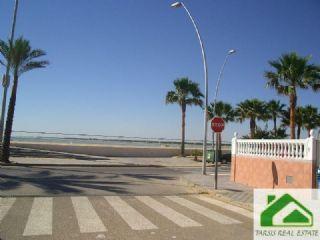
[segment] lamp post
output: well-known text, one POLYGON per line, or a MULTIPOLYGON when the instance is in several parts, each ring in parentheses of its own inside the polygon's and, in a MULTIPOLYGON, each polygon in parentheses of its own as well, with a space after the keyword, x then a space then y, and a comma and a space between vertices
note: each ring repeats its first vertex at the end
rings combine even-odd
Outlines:
MULTIPOLYGON (((0 143, 2 144, 3 139, 4 125, 5 113, 6 109, 7 91, 10 84, 9 72, 10 70, 10 58, 8 58, 8 60, 6 68, 6 72, 4 76, 3 77, 3 83, 2 81, 3 89, 3 93, 2 106, 0 120, 0 143)), ((9 41, 9 46, 11 49, 12 44, 13 44, 15 28, 16 23, 16 19, 18 7, 19 0, 15 0, 15 4, 12 23, 11 33, 9 41)))
POLYGON ((172 6, 170 7, 177 8, 183 7, 186 12, 188 15, 194 27, 200 44, 203 62, 204 73, 205 79, 205 96, 204 117, 204 126, 203 147, 203 151, 202 170, 202 174, 206 175, 206 166, 207 146, 207 131, 208 111, 207 113, 208 105, 208 73, 207 66, 206 55, 204 47, 200 33, 197 25, 195 21, 190 12, 183 2, 176 2, 170 5, 172 6))
MULTIPOLYGON (((216 105, 219 88, 223 73, 225 67, 228 59, 229 59, 229 56, 237 52, 233 49, 232 49, 230 50, 229 50, 226 56, 223 64, 219 73, 219 74, 216 86, 214 98, 213 115, 215 115, 216 111, 216 105)), ((217 135, 216 144, 215 144, 214 143, 214 132, 212 132, 212 148, 214 152, 214 145, 215 145, 215 184, 214 185, 215 189, 217 189, 218 175, 218 148, 221 144, 221 143, 218 138, 218 134, 222 134, 221 133, 217 133, 217 135)))

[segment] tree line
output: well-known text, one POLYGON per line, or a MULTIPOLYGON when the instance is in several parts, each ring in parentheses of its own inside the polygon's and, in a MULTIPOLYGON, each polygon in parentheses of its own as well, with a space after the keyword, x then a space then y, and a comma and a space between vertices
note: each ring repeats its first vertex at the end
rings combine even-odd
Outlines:
MULTIPOLYGON (((264 75, 267 87, 275 89, 278 94, 289 97, 289 103, 288 107, 278 100, 263 101, 256 98, 244 100, 235 106, 222 101, 217 102, 215 109, 212 102, 208 107, 208 112, 209 120, 215 116, 222 117, 226 123, 231 122, 242 122, 249 119, 249 134, 243 138, 265 138, 287 138, 286 130, 288 126, 290 129, 290 139, 301 138, 301 130, 306 129, 309 135, 310 130, 320 126, 320 115, 317 107, 311 105, 301 106, 297 106, 298 98, 297 89, 312 89, 314 92, 320 90, 320 66, 310 63, 311 56, 301 57, 297 53, 294 52, 281 55, 277 60, 268 61, 272 71, 265 71, 264 75), (273 124, 272 130, 268 130, 267 125, 264 129, 258 128, 257 121, 269 122, 271 120, 273 124), (280 126, 276 125, 280 119, 280 126)), ((203 107, 203 95, 200 90, 198 84, 185 77, 174 80, 174 90, 168 92, 166 96, 166 104, 170 104, 175 103, 179 105, 182 113, 181 136, 181 155, 184 156, 185 152, 184 144, 185 140, 185 128, 186 106, 193 105, 203 107)))

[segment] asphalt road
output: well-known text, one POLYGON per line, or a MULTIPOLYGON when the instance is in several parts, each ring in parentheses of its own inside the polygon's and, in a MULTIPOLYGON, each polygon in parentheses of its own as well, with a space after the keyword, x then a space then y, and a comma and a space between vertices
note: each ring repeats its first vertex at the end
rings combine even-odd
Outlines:
MULTIPOLYGON (((157 195, 180 194, 189 193, 188 188, 179 181, 181 175, 185 173, 183 169, 177 170, 167 168, 155 167, 88 167, 38 167, 34 166, 30 167, 14 166, 10 167, 0 167, 0 196, 53 196, 86 195, 157 195)), ((188 168, 186 171, 190 171, 188 168)))
POLYGON ((190 189, 179 181, 180 176, 201 169, 186 168, 172 169, 168 168, 120 167, 17 167, 0 167, 0 239, 5 240, 14 240, 18 239, 37 240, 57 239, 64 240, 118 239, 125 240, 151 239, 155 240, 172 239, 205 239, 241 239, 245 240, 252 239, 252 221, 250 214, 240 209, 234 209, 225 203, 210 202, 200 199, 204 195, 196 195, 190 192, 190 189))

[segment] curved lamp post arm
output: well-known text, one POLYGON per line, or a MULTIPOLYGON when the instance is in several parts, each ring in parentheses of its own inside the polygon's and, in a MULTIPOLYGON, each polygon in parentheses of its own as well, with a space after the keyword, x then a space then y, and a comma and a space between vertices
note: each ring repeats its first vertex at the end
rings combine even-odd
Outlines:
POLYGON ((186 6, 182 1, 181 3, 182 7, 184 8, 188 15, 194 27, 200 44, 202 55, 204 68, 205 76, 206 80, 208 80, 208 76, 207 63, 206 55, 203 42, 197 25, 195 21, 190 12, 186 6))
POLYGON ((197 25, 195 21, 190 12, 183 2, 180 2, 181 6, 184 8, 188 15, 194 27, 200 44, 202 56, 203 64, 205 79, 205 97, 204 116, 204 128, 203 147, 203 155, 202 174, 206 174, 206 166, 207 146, 207 131, 208 125, 207 127, 208 115, 208 111, 207 113, 208 107, 208 75, 207 62, 206 55, 203 42, 197 25))
POLYGON ((223 73, 224 69, 230 54, 227 54, 225 58, 224 62, 221 68, 219 73, 217 82, 215 90, 214 101, 213 115, 214 113, 215 115, 216 106, 217 98, 220 85, 221 80, 223 73))
POLYGON ((230 55, 236 53, 236 50, 232 49, 230 50, 229 50, 226 56, 223 64, 221 68, 219 73, 217 82, 215 90, 214 101, 213 115, 214 113, 215 115, 216 103, 217 99, 219 90, 220 84, 224 70, 225 67, 230 55))

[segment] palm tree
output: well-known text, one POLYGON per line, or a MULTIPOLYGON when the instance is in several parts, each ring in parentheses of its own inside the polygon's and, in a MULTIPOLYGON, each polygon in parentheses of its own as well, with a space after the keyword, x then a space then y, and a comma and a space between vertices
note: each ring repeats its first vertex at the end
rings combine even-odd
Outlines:
POLYGON ((247 119, 251 120, 250 121, 250 138, 254 138, 255 136, 256 131, 257 127, 256 122, 258 120, 265 120, 267 119, 266 112, 266 106, 265 102, 261 101, 258 99, 248 99, 238 104, 236 110, 236 117, 238 121, 242 122, 247 119))
MULTIPOLYGON (((295 117, 295 121, 297 128, 297 138, 300 139, 301 134, 301 130, 303 126, 303 107, 299 106, 297 108, 296 106, 295 117)), ((289 111, 289 122, 288 126, 290 126, 290 109, 288 109, 289 111)))
POLYGON ((272 100, 267 103, 267 110, 269 115, 273 122, 274 128, 274 136, 277 137, 277 118, 282 116, 282 114, 284 110, 285 104, 281 104, 279 100, 278 101, 274 100, 272 100))
POLYGON ((302 110, 303 120, 302 124, 303 128, 307 130, 308 136, 309 138, 310 136, 310 132, 311 130, 320 126, 320 116, 317 108, 310 105, 306 105, 302 110))
MULTIPOLYGON (((299 139, 300 139, 302 126, 303 124, 303 114, 302 116, 303 107, 299 106, 297 106, 295 110, 295 122, 297 130, 296 131, 296 138, 299 139)), ((284 110, 281 117, 282 117, 282 125, 283 127, 290 126, 290 108, 284 110)))
POLYGON ((180 106, 182 114, 182 121, 181 136, 182 134, 181 143, 181 156, 185 156, 185 126, 186 110, 186 106, 189 105, 202 106, 202 99, 203 95, 200 90, 198 84, 193 82, 187 78, 183 78, 177 79, 173 82, 174 84, 175 90, 171 91, 168 92, 166 96, 166 104, 171 104, 176 103, 180 106))
POLYGON ((290 131, 291 139, 295 139, 295 110, 297 103, 297 88, 307 89, 311 87, 314 91, 320 88, 320 67, 313 64, 309 64, 310 57, 301 57, 293 52, 288 54, 283 54, 278 60, 268 61, 272 68, 273 67, 275 71, 265 71, 265 77, 267 80, 267 86, 270 87, 275 88, 279 94, 289 96, 290 108, 290 131))
POLYGON ((0 40, 0 52, 3 57, 5 61, 0 62, 3 65, 9 64, 10 69, 13 75, 13 85, 7 115, 5 130, 4 139, 2 149, 2 161, 8 163, 9 163, 10 149, 10 145, 12 129, 15 108, 17 93, 18 81, 20 76, 24 73, 31 70, 39 68, 43 68, 48 65, 48 61, 37 61, 38 58, 47 55, 44 51, 40 49, 32 49, 28 40, 26 40, 21 37, 13 42, 7 42, 0 40))
MULTIPOLYGON (((298 106, 297 108, 296 106, 295 116, 295 120, 297 129, 296 133, 297 139, 300 139, 301 133, 301 129, 304 128, 304 124, 305 120, 304 121, 305 115, 305 107, 298 106)), ((282 116, 282 126, 290 126, 290 108, 287 108, 289 109, 283 111, 282 116)), ((305 117, 308 118, 308 116, 305 117)))
POLYGON ((208 107, 208 115, 210 119, 216 116, 223 118, 226 123, 231 122, 229 121, 234 121, 235 115, 235 113, 231 104, 223 102, 224 101, 220 101, 216 102, 216 107, 214 112, 214 103, 211 103, 208 107))

